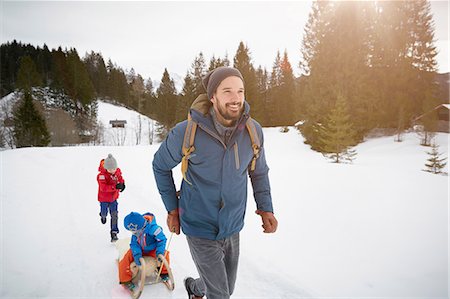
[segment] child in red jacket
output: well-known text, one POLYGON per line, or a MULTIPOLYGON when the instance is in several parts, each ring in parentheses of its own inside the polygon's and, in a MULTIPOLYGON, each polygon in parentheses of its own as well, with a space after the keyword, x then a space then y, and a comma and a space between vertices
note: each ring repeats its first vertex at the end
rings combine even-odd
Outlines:
POLYGON ((118 205, 117 200, 119 196, 119 191, 122 192, 125 188, 125 182, 122 176, 120 168, 117 167, 117 163, 112 154, 108 154, 108 158, 100 160, 99 173, 97 176, 98 186, 98 200, 100 203, 100 215, 102 224, 106 224, 106 218, 109 210, 111 217, 111 242, 115 242, 117 239, 117 234, 119 233, 118 224, 118 205))

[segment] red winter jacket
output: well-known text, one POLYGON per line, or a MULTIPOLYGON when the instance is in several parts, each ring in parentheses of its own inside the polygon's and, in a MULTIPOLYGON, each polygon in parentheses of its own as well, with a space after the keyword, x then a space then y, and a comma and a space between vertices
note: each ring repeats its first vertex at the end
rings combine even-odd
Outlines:
POLYGON ((119 190, 115 188, 117 183, 125 183, 123 178, 121 172, 120 168, 117 168, 114 174, 110 174, 104 167, 104 159, 102 159, 98 168, 99 172, 97 176, 98 186, 98 201, 103 202, 112 202, 116 200, 119 196, 119 190))

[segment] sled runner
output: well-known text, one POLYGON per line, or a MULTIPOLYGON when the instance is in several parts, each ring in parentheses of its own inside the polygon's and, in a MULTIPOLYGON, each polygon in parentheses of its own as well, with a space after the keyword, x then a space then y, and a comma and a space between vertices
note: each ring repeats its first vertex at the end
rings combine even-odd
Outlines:
MULTIPOLYGON (((175 286, 174 282, 174 278, 169 264, 164 256, 160 254, 158 257, 161 261, 161 268, 163 264, 167 270, 168 278, 166 281, 163 281, 160 276, 160 269, 156 260, 156 259, 150 256, 145 256, 140 259, 141 267, 137 266, 135 262, 130 263, 130 269, 132 273, 132 283, 136 286, 133 290, 129 290, 132 298, 137 299, 141 296, 145 285, 149 285, 163 282, 168 289, 168 290, 173 291, 175 286)), ((115 244, 119 252, 119 257, 118 261, 120 261, 125 254, 129 248, 130 238, 118 240, 115 244)))

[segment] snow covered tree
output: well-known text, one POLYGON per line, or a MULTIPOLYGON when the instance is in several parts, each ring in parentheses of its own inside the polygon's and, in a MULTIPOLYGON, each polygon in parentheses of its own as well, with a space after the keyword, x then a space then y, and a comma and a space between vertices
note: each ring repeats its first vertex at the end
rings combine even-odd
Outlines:
POLYGON ((339 96, 335 106, 331 111, 325 122, 322 126, 320 132, 320 140, 322 147, 322 151, 325 156, 336 163, 340 163, 344 161, 348 161, 351 162, 357 153, 349 148, 355 144, 355 137, 356 133, 352 125, 346 104, 345 98, 343 96, 339 96))
POLYGON ((448 158, 441 158, 442 153, 439 153, 439 144, 438 146, 436 142, 433 142, 431 149, 431 151, 426 153, 430 156, 429 157, 425 165, 426 169, 423 170, 434 174, 441 174, 445 173, 441 170, 444 169, 446 165, 446 162, 443 162, 448 158))
POLYGON ((21 102, 14 112, 13 122, 14 132, 14 136, 16 147, 43 146, 47 146, 50 142, 50 135, 44 118, 35 107, 31 94, 29 92, 25 92, 24 96, 21 102))

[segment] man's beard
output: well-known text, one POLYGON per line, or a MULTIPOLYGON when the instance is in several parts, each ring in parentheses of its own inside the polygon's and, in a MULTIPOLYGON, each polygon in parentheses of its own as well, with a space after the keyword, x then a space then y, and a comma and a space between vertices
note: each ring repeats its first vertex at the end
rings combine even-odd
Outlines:
POLYGON ((240 118, 243 106, 243 101, 242 103, 236 102, 231 103, 225 104, 225 107, 219 104, 217 106, 219 114, 226 120, 235 122, 236 121, 240 118), (238 104, 239 106, 239 111, 235 113, 236 112, 233 112, 227 111, 227 105, 232 105, 234 104, 238 104))

